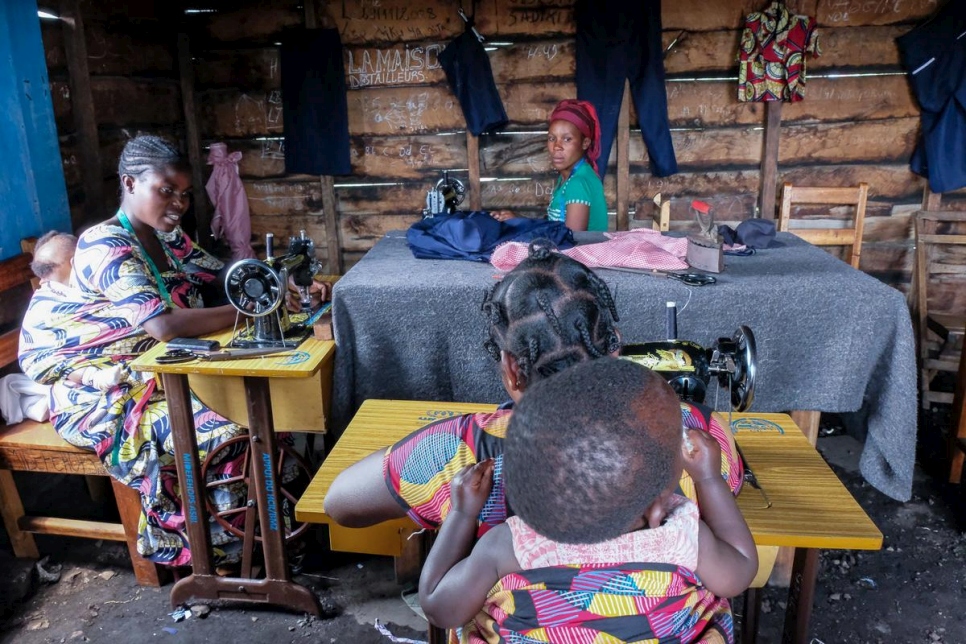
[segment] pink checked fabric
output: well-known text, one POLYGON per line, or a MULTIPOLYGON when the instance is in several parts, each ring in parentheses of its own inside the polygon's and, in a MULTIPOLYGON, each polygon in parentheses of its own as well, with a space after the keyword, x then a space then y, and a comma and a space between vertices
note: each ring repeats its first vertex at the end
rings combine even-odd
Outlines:
MULTIPOLYGON (((560 252, 590 267, 621 267, 641 269, 679 270, 688 269, 685 259, 687 248, 687 238, 676 238, 664 236, 660 232, 649 229, 638 229, 632 231, 607 233, 608 241, 594 244, 580 245, 560 252)), ((528 256, 528 245, 520 242, 509 242, 495 249, 491 257, 491 264, 498 269, 504 271, 510 271, 528 256)))
POLYGON ((212 233, 216 239, 225 239, 230 247, 232 260, 255 258, 255 254, 250 244, 251 238, 250 212, 246 194, 239 174, 238 163, 242 157, 242 153, 237 151, 229 154, 225 143, 213 143, 206 163, 213 166, 212 173, 206 185, 206 190, 215 209, 215 214, 211 223, 212 233))

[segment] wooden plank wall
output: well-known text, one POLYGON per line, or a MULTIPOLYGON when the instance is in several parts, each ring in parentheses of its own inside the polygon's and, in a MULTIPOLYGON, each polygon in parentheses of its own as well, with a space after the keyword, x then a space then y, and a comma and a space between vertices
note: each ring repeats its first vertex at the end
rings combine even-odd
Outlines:
MULTIPOLYGON (((789 0, 790 9, 818 17, 823 56, 808 60, 807 100, 784 106, 777 181, 832 186, 869 182, 871 191, 862 269, 900 288, 907 286, 912 263, 910 214, 919 205, 923 182, 907 169, 918 132, 918 110, 902 71, 894 38, 936 11, 936 0, 789 0)), ((470 163, 463 116, 447 85, 437 55, 463 28, 455 0, 316 0, 319 21, 340 29, 345 53, 353 175, 335 178, 338 242, 347 269, 388 230, 405 228, 419 216, 427 190, 445 169, 466 180, 470 163)), ((658 180, 647 172, 647 155, 631 109, 629 198, 631 227, 648 226, 658 191, 671 200, 672 228, 689 228, 688 202, 697 196, 713 203, 719 220, 735 222, 754 215, 761 184, 764 106, 737 102, 735 58, 744 14, 767 5, 767 0, 665 0, 663 11, 665 45, 685 29, 686 35, 666 58, 669 111, 680 174, 658 180)), ((305 12, 300 0, 205 0, 191 5, 211 12, 180 16, 191 43, 202 146, 221 140, 245 154, 240 168, 251 205, 253 230, 259 239, 268 231, 280 237, 307 230, 324 260, 327 243, 319 178, 284 173, 278 45, 287 30, 304 28, 305 12)), ((572 0, 480 0, 476 25, 486 37, 495 78, 511 121, 506 130, 482 136, 478 141, 483 209, 509 208, 526 215, 544 211, 554 180, 545 149, 546 116, 558 100, 575 96, 572 0)), ((183 115, 172 104, 179 92, 171 77, 176 66, 168 40, 140 47, 91 8, 89 48, 115 42, 90 63, 107 178, 124 136, 138 123, 181 131, 183 115)), ((616 144, 604 184, 611 209, 616 208, 616 144)), ((69 100, 60 100, 66 147, 70 151, 69 100)), ((955 194, 943 198, 950 208, 966 207, 966 197, 955 194)), ((53 47, 52 69, 64 68, 53 47)), ((68 177, 77 172, 64 154, 68 177)), ((55 97, 60 87, 52 73, 55 97)))
POLYGON ((59 21, 42 21, 42 31, 57 125, 74 226, 78 230, 111 216, 118 203, 117 161, 126 141, 140 132, 164 135, 184 145, 183 116, 170 14, 160 14, 151 3, 116 3, 105 0, 88 0, 80 3, 90 87, 97 128, 97 153, 100 168, 85 167, 72 96, 65 41, 68 27, 59 21), (84 173, 96 173, 103 186, 97 203, 91 204, 84 188, 84 173))

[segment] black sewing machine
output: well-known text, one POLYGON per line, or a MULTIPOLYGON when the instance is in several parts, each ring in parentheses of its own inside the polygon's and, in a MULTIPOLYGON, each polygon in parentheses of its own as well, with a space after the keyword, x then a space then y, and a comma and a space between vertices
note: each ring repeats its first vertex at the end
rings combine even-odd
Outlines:
POLYGON ((753 332, 746 326, 740 326, 730 338, 719 338, 712 348, 705 348, 693 342, 677 339, 677 309, 673 302, 669 302, 667 312, 667 340, 626 345, 622 347, 621 356, 634 361, 659 373, 672 387, 683 401, 703 403, 712 377, 717 377, 719 386, 730 392, 730 402, 734 410, 740 412, 747 411, 753 403, 757 370, 756 341, 753 332))
POLYGON ((464 201, 466 190, 465 185, 458 179, 450 177, 448 171, 443 171, 443 177, 437 181, 433 189, 427 191, 426 207, 422 212, 424 218, 455 213, 458 207, 464 201))
POLYGON ((311 325, 293 322, 285 305, 290 277, 299 291, 303 313, 310 313, 311 301, 309 289, 319 268, 313 240, 300 231, 299 237, 290 237, 288 250, 284 255, 275 256, 273 233, 266 234, 266 260, 244 259, 231 266, 225 278, 225 287, 228 300, 238 311, 231 346, 240 347, 295 347, 307 337, 311 330, 311 325), (239 316, 245 316, 245 327, 239 331, 239 316))

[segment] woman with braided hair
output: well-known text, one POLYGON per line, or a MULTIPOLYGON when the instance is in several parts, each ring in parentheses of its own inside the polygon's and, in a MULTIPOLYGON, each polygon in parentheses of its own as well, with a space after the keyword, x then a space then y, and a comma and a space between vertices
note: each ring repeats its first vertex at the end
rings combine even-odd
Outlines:
MULTIPOLYGON (((511 400, 492 413, 469 414, 439 421, 416 431, 387 449, 379 450, 342 472, 333 482, 323 504, 326 514, 345 527, 363 527, 409 515, 419 526, 438 529, 450 508, 450 482, 462 468, 489 459, 494 459, 493 487, 489 499, 479 516, 481 534, 507 520, 508 510, 502 483, 503 444, 513 407, 533 384, 577 364, 605 356, 619 356, 621 338, 616 325, 618 314, 608 286, 593 272, 575 260, 553 251, 548 242, 535 241, 530 246, 529 256, 486 293, 482 308, 489 325, 484 347, 499 364, 502 382, 511 400)), ((682 421, 685 426, 710 432, 725 448, 729 439, 724 429, 712 418, 707 408, 682 403, 682 421)), ((734 490, 741 476, 733 458, 725 458, 721 469, 734 490)), ((694 494, 690 479, 682 478, 682 491, 694 494)))
MULTIPOLYGON (((192 176, 185 155, 157 136, 139 136, 127 142, 119 162, 121 205, 115 216, 86 230, 78 241, 66 295, 56 297, 34 296, 24 320, 20 344, 20 363, 24 372, 36 381, 51 385, 51 422, 58 433, 71 444, 97 452, 111 476, 141 492, 143 512, 139 527, 138 552, 157 563, 182 566, 190 563, 191 555, 185 532, 185 519, 178 489, 166 400, 152 377, 145 382, 127 367, 133 360, 160 341, 204 335, 232 325, 236 311, 229 305, 205 308, 201 297, 204 286, 214 285, 222 263, 193 244, 178 226, 190 203, 192 176), (121 375, 105 389, 70 377, 72 372, 115 371, 121 375)), ((196 435, 201 457, 246 430, 213 412, 192 396, 196 435)), ((239 541, 213 522, 211 539, 217 565, 239 559, 239 541)), ((220 511, 242 506, 247 501, 244 484, 218 488, 211 499, 220 511)), ((239 471, 242 454, 231 454, 209 468, 209 479, 230 477, 239 471)))

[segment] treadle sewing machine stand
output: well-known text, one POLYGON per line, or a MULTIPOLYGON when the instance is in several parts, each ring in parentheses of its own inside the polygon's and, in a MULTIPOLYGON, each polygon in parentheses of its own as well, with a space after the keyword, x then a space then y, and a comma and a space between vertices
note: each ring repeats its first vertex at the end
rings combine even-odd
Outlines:
MULTIPOLYGON (((192 600, 230 600, 277 605, 318 616, 320 612, 318 600, 311 590, 292 581, 284 544, 284 522, 280 514, 281 505, 274 457, 277 452, 269 387, 266 378, 244 377, 250 428, 250 444, 255 503, 258 513, 265 564, 265 579, 256 579, 217 576, 214 571, 208 513, 205 501, 207 494, 202 478, 187 376, 181 374, 161 373, 167 398, 176 459, 186 518, 188 536, 192 551, 192 574, 176 583, 171 592, 172 605, 177 606, 192 600)), ((254 535, 247 530, 244 546, 247 559, 253 545, 254 535)))

